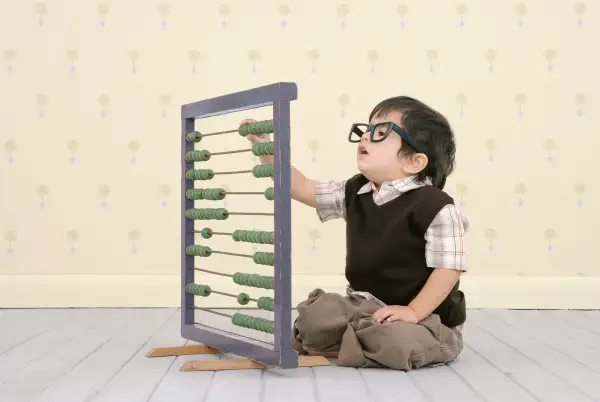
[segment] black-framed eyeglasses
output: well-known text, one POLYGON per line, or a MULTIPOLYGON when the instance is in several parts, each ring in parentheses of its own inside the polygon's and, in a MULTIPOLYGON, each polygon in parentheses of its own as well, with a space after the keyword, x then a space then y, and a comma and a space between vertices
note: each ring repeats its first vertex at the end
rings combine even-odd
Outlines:
POLYGON ((392 122, 382 122, 374 124, 358 123, 352 124, 348 138, 349 142, 356 143, 360 142, 362 137, 366 132, 370 132, 370 142, 376 143, 384 141, 392 131, 396 132, 406 143, 418 152, 425 153, 416 143, 412 137, 406 131, 396 124, 392 122))

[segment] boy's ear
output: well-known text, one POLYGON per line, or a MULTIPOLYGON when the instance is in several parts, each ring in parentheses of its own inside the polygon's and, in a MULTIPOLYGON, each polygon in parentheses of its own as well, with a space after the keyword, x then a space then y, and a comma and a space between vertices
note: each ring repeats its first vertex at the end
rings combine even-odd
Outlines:
POLYGON ((405 172, 412 175, 417 174, 424 170, 428 164, 428 158, 425 154, 421 153, 417 153, 408 156, 405 163, 403 168, 405 172))

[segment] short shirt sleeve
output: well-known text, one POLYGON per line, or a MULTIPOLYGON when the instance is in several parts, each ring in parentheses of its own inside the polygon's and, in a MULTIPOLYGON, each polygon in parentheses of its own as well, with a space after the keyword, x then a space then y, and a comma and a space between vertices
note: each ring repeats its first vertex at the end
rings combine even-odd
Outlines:
POLYGON ((334 219, 346 219, 345 196, 345 190, 346 180, 338 181, 327 180, 325 181, 317 181, 316 186, 316 197, 317 207, 316 209, 319 219, 323 222, 334 219))
POLYGON ((442 208, 432 221, 425 234, 426 246, 425 250, 427 265, 432 268, 453 269, 467 272, 467 265, 465 239, 465 233, 469 230, 469 225, 467 220, 454 205, 450 204, 442 208))

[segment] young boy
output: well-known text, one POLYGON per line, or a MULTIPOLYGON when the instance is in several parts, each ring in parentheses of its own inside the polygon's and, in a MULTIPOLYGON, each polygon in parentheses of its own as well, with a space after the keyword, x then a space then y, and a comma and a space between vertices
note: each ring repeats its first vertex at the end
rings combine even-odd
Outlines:
MULTIPOLYGON (((316 289, 297 307, 298 317, 294 325, 296 348, 300 353, 338 358, 338 365, 358 367, 388 367, 403 370, 446 363, 455 359, 463 348, 461 329, 466 317, 464 295, 459 289, 459 277, 466 269, 464 235, 469 226, 443 189, 447 178, 454 169, 455 149, 454 135, 446 119, 439 113, 418 100, 408 97, 393 97, 380 102, 369 115, 369 124, 352 124, 348 139, 357 145, 357 166, 360 173, 344 181, 313 181, 293 167, 291 175, 291 195, 293 199, 315 208, 322 222, 337 218, 345 219, 347 249, 345 275, 349 285, 345 296, 316 289)), ((270 136, 248 136, 251 142, 270 142, 270 136)), ((261 163, 273 163, 272 157, 261 157, 261 163)), ((241 124, 251 123, 255 120, 243 120, 241 124)))

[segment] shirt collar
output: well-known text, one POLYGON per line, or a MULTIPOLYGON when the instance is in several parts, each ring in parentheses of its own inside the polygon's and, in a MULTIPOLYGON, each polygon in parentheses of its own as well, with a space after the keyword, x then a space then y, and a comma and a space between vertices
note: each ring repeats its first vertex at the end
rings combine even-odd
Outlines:
MULTIPOLYGON (((414 189, 427 185, 432 185, 431 181, 428 177, 424 182, 417 179, 417 176, 411 176, 406 178, 390 181, 386 181, 381 184, 381 190, 383 190, 387 187, 391 187, 399 193, 401 194, 414 189)), ((362 186, 357 193, 358 195, 367 193, 372 191, 376 191, 376 187, 372 181, 370 181, 362 186)))

